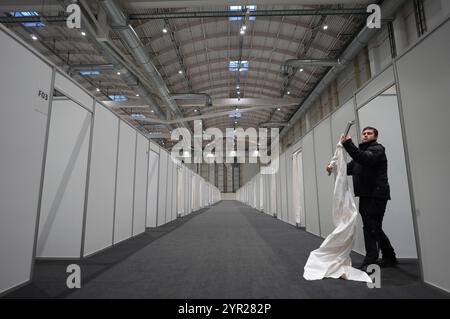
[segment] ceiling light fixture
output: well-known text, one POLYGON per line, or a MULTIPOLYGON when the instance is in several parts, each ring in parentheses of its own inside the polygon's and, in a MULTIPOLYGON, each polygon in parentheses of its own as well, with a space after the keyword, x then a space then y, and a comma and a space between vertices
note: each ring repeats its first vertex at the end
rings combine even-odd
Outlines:
POLYGON ((95 91, 100 92, 100 89, 98 88, 95 89, 97 90, 95 91))
POLYGON ((139 97, 139 94, 136 94, 136 97, 139 97))
POLYGON ((242 31, 243 29, 244 31, 247 29, 246 25, 243 25, 242 27, 242 31))
POLYGON ((36 41, 37 40, 39 39, 33 34, 32 33, 31 38, 36 41))
POLYGON ((277 108, 277 111, 281 111, 281 108, 277 108))
POLYGON ((302 72, 305 70, 302 68, 301 67, 299 71, 302 72))
POLYGON ((290 91, 287 91, 287 94, 290 95, 290 91))
POLYGON ((328 29, 328 25, 324 25, 323 28, 323 30, 327 30, 328 29))
POLYGON ((245 30, 241 29, 240 32, 241 35, 244 35, 245 34, 245 30))
POLYGON ((197 112, 199 110, 195 109, 194 108, 194 112, 197 112))
POLYGON ((162 30, 163 33, 167 33, 168 31, 166 27, 165 26, 162 30))
POLYGON ((117 75, 120 75, 122 73, 118 72, 117 71, 117 75))
POLYGON ((184 72, 181 70, 179 70, 178 73, 181 74, 184 72))
POLYGON ((86 33, 83 31, 81 31, 81 34, 82 36, 86 36, 86 33))

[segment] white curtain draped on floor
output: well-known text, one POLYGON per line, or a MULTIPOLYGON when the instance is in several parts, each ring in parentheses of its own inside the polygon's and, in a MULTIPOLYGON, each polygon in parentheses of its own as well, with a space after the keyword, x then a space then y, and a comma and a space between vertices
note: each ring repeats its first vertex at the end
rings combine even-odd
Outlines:
POLYGON ((330 164, 334 166, 334 170, 337 174, 334 189, 332 214, 335 227, 334 231, 326 238, 319 248, 311 252, 304 269, 303 277, 308 280, 317 280, 325 278, 341 278, 349 280, 368 282, 373 282, 368 274, 362 271, 352 267, 350 255, 353 246, 357 215, 358 213, 353 197, 349 190, 346 169, 343 145, 339 142, 334 155, 330 164))

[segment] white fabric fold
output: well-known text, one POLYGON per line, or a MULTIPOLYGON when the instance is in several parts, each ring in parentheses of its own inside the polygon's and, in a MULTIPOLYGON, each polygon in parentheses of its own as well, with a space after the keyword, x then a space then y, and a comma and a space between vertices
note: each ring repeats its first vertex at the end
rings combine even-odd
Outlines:
POLYGON ((368 282, 373 282, 367 273, 352 267, 350 255, 353 245, 356 226, 356 220, 358 212, 352 195, 348 187, 347 168, 342 144, 339 141, 334 155, 330 164, 337 175, 334 188, 332 214, 335 229, 324 241, 319 248, 311 252, 304 269, 303 277, 308 280, 317 280, 325 278, 341 278, 349 280, 368 282))

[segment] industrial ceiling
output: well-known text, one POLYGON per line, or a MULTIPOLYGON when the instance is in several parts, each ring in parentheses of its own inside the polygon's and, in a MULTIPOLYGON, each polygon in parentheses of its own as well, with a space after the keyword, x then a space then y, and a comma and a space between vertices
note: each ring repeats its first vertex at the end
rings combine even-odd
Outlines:
POLYGON ((175 143, 169 139, 171 129, 181 126, 193 131, 193 119, 202 119, 203 130, 212 127, 222 129, 240 127, 283 127, 327 72, 338 60, 339 56, 362 28, 367 16, 366 9, 367 1, 226 1, 220 0, 200 1, 111 1, 79 1, 83 16, 81 29, 69 29, 66 24, 68 13, 64 12, 70 1, 24 1, 0 1, 0 22, 5 24, 69 74, 117 113, 150 137, 169 148, 175 143), (37 12, 36 16, 13 16, 12 12, 37 12), (25 22, 41 22, 40 26, 25 26, 25 22), (305 63, 298 64, 299 59, 305 63))

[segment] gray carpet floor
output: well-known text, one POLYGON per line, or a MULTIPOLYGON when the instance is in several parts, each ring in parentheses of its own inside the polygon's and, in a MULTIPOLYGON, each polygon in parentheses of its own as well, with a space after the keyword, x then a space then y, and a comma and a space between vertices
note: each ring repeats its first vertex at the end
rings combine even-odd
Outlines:
MULTIPOLYGON (((341 279, 327 279, 316 281, 307 281, 302 278, 303 268, 311 251, 320 246, 322 239, 294 227, 236 201, 222 201, 215 205, 184 217, 155 229, 148 229, 145 233, 81 261, 38 261, 35 266, 35 274, 31 283, 8 294, 3 298, 168 298, 187 299, 234 298, 238 299, 257 298, 283 299, 322 298, 449 298, 449 294, 421 284, 418 278, 418 267, 416 261, 401 261, 397 268, 381 269, 381 289, 369 289, 365 283, 348 281, 341 279), (66 266, 72 263, 80 264, 82 275, 81 288, 69 290, 66 286, 66 266)), ((360 254, 352 254, 353 264, 359 264, 363 258, 360 254)))

